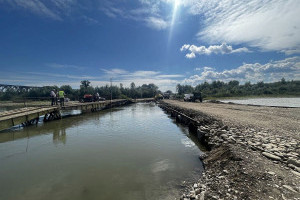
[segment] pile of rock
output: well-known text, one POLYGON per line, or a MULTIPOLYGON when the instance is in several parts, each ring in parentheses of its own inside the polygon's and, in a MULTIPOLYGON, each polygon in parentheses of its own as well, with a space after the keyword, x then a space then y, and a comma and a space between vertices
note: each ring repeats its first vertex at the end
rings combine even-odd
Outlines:
POLYGON ((300 192, 300 189, 294 181, 299 179, 291 179, 283 181, 283 177, 288 173, 292 172, 296 177, 300 177, 300 149, 299 140, 295 139, 299 136, 290 137, 290 133, 279 133, 259 127, 244 126, 239 124, 217 120, 213 117, 196 111, 173 107, 175 109, 196 120, 201 124, 197 130, 197 138, 210 149, 215 152, 216 159, 211 161, 212 152, 208 153, 210 155, 200 155, 200 159, 205 161, 204 163, 207 168, 201 179, 187 190, 181 197, 182 200, 195 199, 232 199, 263 198, 256 195, 262 195, 268 191, 269 196, 265 196, 266 199, 270 199, 279 195, 282 197, 278 199, 286 199, 285 196, 293 197, 300 192), (222 160, 223 154, 228 149, 230 149, 226 158, 222 160), (281 168, 285 168, 287 172, 281 173, 281 168), (210 160, 209 164, 206 163, 210 160), (258 158, 259 162, 256 162, 258 158))
POLYGON ((261 151, 263 156, 267 157, 275 162, 281 162, 285 164, 292 169, 295 174, 300 176, 300 145, 298 141, 290 137, 285 136, 288 134, 279 135, 267 130, 256 130, 252 128, 240 128, 224 126, 220 128, 217 123, 211 125, 201 126, 198 129, 198 139, 199 137, 203 140, 211 147, 217 147, 223 144, 230 143, 240 145, 247 146, 256 151, 261 151))
MULTIPOLYGON (((180 199, 183 200, 195 199, 198 200, 204 200, 205 195, 206 191, 206 186, 205 184, 195 183, 194 184, 188 194, 183 194, 180 199)), ((204 175, 205 177, 205 174, 204 175)))

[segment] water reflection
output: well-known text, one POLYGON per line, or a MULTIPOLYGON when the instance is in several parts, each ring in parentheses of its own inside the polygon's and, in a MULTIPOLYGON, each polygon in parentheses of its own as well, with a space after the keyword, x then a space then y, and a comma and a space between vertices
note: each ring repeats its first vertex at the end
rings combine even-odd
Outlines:
POLYGON ((58 144, 61 143, 66 144, 66 129, 63 127, 58 127, 54 129, 53 136, 53 142, 54 144, 58 144))
POLYGON ((41 118, 39 124, 26 127, 18 126, 12 128, 7 130, 0 131, 0 143, 2 143, 17 140, 26 138, 30 138, 42 135, 53 134, 53 142, 60 141, 65 144, 66 142, 66 129, 77 126, 79 126, 87 121, 92 121, 95 125, 99 126, 101 123, 101 117, 109 114, 113 118, 113 113, 119 111, 119 108, 114 110, 107 110, 96 113, 90 113, 79 116, 78 112, 72 112, 68 111, 63 114, 64 119, 60 120, 51 121, 46 123, 42 122, 41 118))
POLYGON ((74 200, 89 199, 120 199, 124 200, 157 199, 176 199, 179 195, 178 186, 185 179, 198 180, 203 166, 197 156, 201 153, 193 139, 194 137, 188 133, 188 128, 174 123, 159 107, 146 104, 136 104, 131 106, 94 113, 67 117, 62 120, 58 120, 18 129, 12 129, 0 133, 0 199, 41 199, 45 200, 60 199, 70 199, 74 200))

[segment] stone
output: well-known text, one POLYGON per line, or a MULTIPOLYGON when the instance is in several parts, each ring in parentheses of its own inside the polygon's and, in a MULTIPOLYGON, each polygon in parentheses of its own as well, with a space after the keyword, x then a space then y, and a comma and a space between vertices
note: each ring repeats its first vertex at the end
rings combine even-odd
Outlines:
POLYGON ((200 194, 200 200, 204 200, 205 199, 205 195, 206 191, 202 191, 200 194))
POLYGON ((292 170, 291 171, 292 173, 297 176, 300 177, 300 173, 296 171, 292 170))
POLYGON ((275 172, 270 171, 268 172, 267 173, 273 176, 275 175, 275 172))
POLYGON ((291 186, 287 185, 283 185, 284 188, 292 192, 293 192, 297 193, 298 192, 294 190, 291 186))
POLYGON ((219 136, 225 140, 229 139, 227 138, 229 137, 225 134, 221 134, 223 135, 219 136))
POLYGON ((228 130, 228 126, 226 125, 225 125, 220 129, 227 130, 228 130))
POLYGON ((295 166, 300 167, 300 161, 299 161, 295 159, 288 159, 287 162, 289 164, 293 164, 295 166))
POLYGON ((196 190, 195 188, 195 194, 197 195, 201 193, 201 191, 198 187, 196 190))
POLYGON ((201 160, 205 160, 203 159, 207 158, 207 154, 203 153, 199 155, 199 159, 201 160))
POLYGON ((199 186, 203 189, 201 190, 205 190, 206 189, 206 185, 202 184, 199 186))
POLYGON ((273 154, 266 152, 264 152, 261 154, 268 158, 276 161, 280 161, 281 159, 281 158, 273 154))

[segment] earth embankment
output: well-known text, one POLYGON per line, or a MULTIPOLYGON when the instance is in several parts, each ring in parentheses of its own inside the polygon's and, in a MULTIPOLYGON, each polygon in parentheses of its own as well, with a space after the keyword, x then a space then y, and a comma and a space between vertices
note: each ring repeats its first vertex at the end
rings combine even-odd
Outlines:
POLYGON ((206 141, 211 148, 204 160, 206 170, 201 179, 187 190, 180 199, 300 199, 300 148, 299 144, 300 122, 300 108, 286 108, 259 106, 253 106, 217 103, 191 103, 172 100, 164 100, 163 103, 199 121, 201 125, 198 127, 198 131, 204 133, 206 141))

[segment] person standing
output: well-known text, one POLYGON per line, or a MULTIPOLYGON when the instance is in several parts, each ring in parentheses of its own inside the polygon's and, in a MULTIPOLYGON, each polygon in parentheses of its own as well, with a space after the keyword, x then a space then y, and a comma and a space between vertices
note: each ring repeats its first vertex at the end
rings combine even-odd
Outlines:
POLYGON ((56 99, 56 95, 55 90, 53 90, 50 92, 51 102, 51 106, 55 105, 56 99))
POLYGON ((56 93, 55 104, 58 105, 58 97, 59 99, 58 91, 56 91, 56 93))
POLYGON ((65 94, 64 91, 60 90, 62 91, 59 91, 60 107, 61 105, 61 107, 64 106, 64 98, 65 94))

